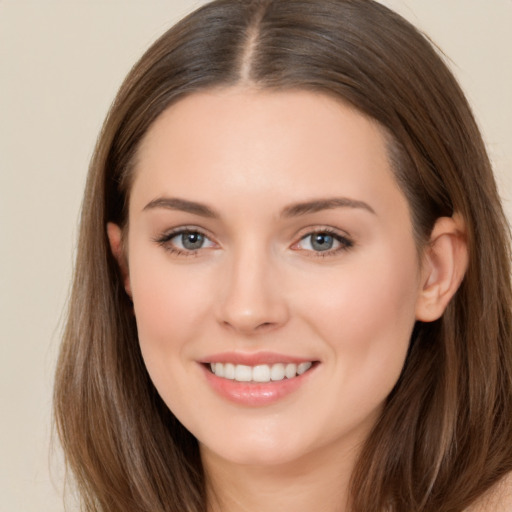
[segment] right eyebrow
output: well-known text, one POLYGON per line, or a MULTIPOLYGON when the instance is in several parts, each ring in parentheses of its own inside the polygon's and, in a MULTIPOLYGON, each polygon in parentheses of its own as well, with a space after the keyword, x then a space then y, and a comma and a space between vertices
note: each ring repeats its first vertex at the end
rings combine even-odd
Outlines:
POLYGON ((166 197, 159 197, 149 202, 143 209, 143 211, 159 208, 181 211, 205 217, 210 218, 219 218, 219 214, 205 204, 178 198, 166 197))

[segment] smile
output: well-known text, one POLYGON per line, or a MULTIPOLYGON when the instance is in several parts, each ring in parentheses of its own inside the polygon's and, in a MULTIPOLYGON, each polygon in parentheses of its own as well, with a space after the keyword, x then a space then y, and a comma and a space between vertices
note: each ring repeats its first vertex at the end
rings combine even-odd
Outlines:
POLYGON ((286 379, 293 379, 303 374, 312 367, 313 362, 303 362, 298 364, 290 363, 263 364, 252 366, 240 364, 226 363, 217 362, 219 363, 210 363, 211 372, 216 376, 225 379, 241 382, 267 383, 272 381, 277 382, 286 379))
POLYGON ((303 388, 313 377, 317 372, 320 362, 316 360, 310 361, 298 359, 293 362, 294 358, 276 354, 262 353, 254 355, 244 355, 232 353, 214 356, 208 362, 204 361, 199 365, 208 384, 215 393, 233 403, 243 406, 254 407, 270 405, 303 388))

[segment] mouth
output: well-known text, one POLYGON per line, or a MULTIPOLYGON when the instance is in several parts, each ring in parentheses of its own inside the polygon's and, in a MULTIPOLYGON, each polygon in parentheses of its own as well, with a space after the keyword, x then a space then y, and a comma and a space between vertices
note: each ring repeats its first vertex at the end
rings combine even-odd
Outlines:
POLYGON ((290 363, 260 364, 252 366, 248 365, 225 362, 209 363, 208 367, 211 373, 220 378, 245 383, 258 383, 281 382, 279 381, 294 379, 302 375, 311 369, 316 361, 308 361, 299 363, 290 363))
POLYGON ((231 402, 243 406, 254 407, 270 405, 280 401, 287 396, 297 392, 308 384, 316 373, 315 369, 320 365, 320 361, 290 358, 273 354, 242 355, 238 354, 226 354, 213 357, 208 361, 203 361, 201 365, 206 381, 214 392, 231 402))

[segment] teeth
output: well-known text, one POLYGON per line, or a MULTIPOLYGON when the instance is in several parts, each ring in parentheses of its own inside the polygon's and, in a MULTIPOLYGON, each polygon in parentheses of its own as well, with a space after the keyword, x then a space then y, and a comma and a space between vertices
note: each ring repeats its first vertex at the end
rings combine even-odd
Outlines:
POLYGON ((252 379, 252 369, 250 366, 242 365, 236 365, 235 368, 235 373, 234 380, 236 380, 242 382, 250 382, 252 379))
POLYGON ((292 378, 296 376, 297 370, 297 366, 294 364, 290 363, 286 365, 285 372, 285 376, 288 378, 292 378))
POLYGON ((301 363, 298 365, 297 372, 298 375, 301 375, 311 368, 312 364, 311 362, 304 362, 306 363, 301 363))
POLYGON ((286 364, 282 363, 278 363, 273 365, 258 365, 253 367, 245 365, 235 365, 231 363, 210 363, 211 370, 216 376, 241 382, 259 382, 263 383, 273 381, 280 381, 286 378, 290 379, 303 374, 312 367, 312 362, 305 362, 298 365, 291 363, 286 364))
POLYGON ((273 365, 270 371, 271 380, 274 381, 279 381, 284 379, 285 375, 285 366, 282 364, 278 363, 273 365))
POLYGON ((256 381, 257 382, 269 382, 271 379, 271 371, 268 365, 258 365, 253 368, 252 373, 252 380, 256 381))
POLYGON ((225 363, 224 366, 224 378, 226 378, 232 380, 235 378, 235 365, 234 365, 230 363, 225 363))

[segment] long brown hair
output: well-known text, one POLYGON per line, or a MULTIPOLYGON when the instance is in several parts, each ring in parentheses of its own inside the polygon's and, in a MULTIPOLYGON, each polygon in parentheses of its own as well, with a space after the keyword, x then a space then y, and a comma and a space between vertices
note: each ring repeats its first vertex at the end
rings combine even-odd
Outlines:
POLYGON ((466 223, 470 261, 465 279, 440 321, 416 324, 404 369, 360 455, 351 483, 352 509, 356 512, 454 512, 463 510, 512 468, 512 363, 510 259, 508 232, 486 150, 467 101, 446 65, 423 35, 401 17, 372 0, 217 0, 195 11, 163 35, 136 64, 122 86, 104 124, 90 167, 83 205, 74 283, 55 385, 55 411, 57 428, 68 462, 78 484, 84 510, 108 512, 205 512, 206 506, 204 479, 197 443, 162 402, 147 373, 140 354, 134 317, 106 237, 106 224, 110 221, 125 225, 132 170, 141 140, 158 115, 180 98, 206 88, 246 83, 265 89, 304 89, 322 92, 338 98, 378 121, 389 135, 389 154, 398 182, 409 201, 418 247, 426 241, 437 218, 458 212, 466 223))

